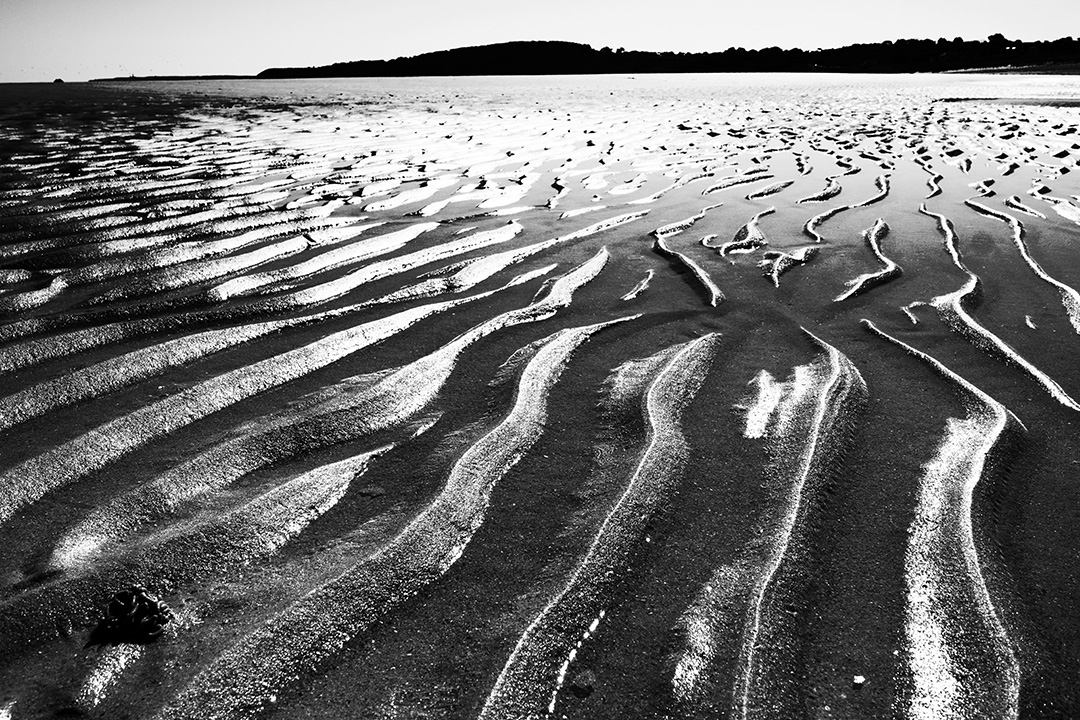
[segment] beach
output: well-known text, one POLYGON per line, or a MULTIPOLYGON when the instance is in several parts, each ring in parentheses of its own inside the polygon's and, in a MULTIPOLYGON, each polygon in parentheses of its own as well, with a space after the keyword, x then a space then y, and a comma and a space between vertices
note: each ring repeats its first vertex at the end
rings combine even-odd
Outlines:
POLYGON ((1080 488, 1080 137, 1078 76, 741 74, 147 82, 0 86, 0 677, 0 720, 69 715, 94 718, 870 718, 1053 718, 1080 715, 1080 488), (172 610, 158 637, 83 648, 116 595, 137 585, 172 610))

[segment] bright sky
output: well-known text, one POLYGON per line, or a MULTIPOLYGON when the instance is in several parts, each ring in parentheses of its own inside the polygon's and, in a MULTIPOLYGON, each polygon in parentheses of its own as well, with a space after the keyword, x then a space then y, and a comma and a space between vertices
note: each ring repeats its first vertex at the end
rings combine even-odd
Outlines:
POLYGON ((1041 0, 1036 12, 1007 0, 623 0, 550 0, 524 3, 517 0, 193 0, 166 3, 159 0, 0 0, 0 82, 76 80, 123 75, 206 74, 252 74, 271 66, 307 66, 362 59, 386 59, 437 50, 515 40, 569 40, 602 47, 663 51, 719 51, 731 47, 830 48, 854 43, 911 38, 963 37, 972 41, 999 32, 1014 40, 1055 39, 1080 28, 1080 7, 1075 0, 1041 0))

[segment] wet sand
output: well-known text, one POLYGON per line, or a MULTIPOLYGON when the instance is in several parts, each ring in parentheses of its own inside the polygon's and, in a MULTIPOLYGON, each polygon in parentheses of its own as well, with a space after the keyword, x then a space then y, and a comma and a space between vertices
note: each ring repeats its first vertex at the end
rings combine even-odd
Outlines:
POLYGON ((1054 718, 1080 715, 1080 529, 1080 363, 1080 129, 1075 78, 948 76, 701 76, 177 83, 0 87, 0 476, 0 718, 753 718, 1054 718), (157 642, 83 649, 114 594, 142 584, 176 614, 157 642))

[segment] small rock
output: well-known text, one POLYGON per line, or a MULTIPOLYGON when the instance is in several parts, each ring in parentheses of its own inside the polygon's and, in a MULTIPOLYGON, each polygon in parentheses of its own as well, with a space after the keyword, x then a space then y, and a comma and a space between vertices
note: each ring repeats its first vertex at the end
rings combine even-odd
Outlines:
POLYGON ((867 681, 866 677, 861 675, 855 675, 853 678, 853 685, 860 686, 864 685, 867 681))

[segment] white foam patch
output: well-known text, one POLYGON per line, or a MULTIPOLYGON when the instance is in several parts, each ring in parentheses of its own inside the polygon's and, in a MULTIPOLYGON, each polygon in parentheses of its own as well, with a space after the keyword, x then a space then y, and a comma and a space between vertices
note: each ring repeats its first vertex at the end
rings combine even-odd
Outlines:
POLYGON ((780 383, 767 371, 762 369, 750 384, 757 387, 757 395, 754 402, 746 409, 744 437, 757 439, 764 437, 768 430, 771 421, 785 393, 791 387, 786 383, 780 383))
POLYGON ((616 367, 611 373, 606 383, 609 388, 608 393, 608 402, 614 405, 618 405, 643 394, 649 383, 677 351, 676 347, 649 357, 627 361, 616 367))
POLYGON ((707 683, 720 639, 719 632, 727 626, 737 624, 738 619, 732 611, 732 600, 738 601, 745 591, 748 578, 748 568, 735 565, 725 565, 717 570, 702 588, 679 620, 677 625, 683 638, 683 648, 679 653, 672 679, 672 691, 677 700, 683 703, 691 703, 698 699, 707 683))
POLYGON ((913 720, 962 719, 979 717, 1016 718, 1018 714, 1020 671, 1012 644, 992 602, 982 572, 972 528, 973 493, 985 470, 987 459, 1010 422, 1023 426, 1004 406, 930 356, 882 332, 866 319, 862 321, 871 331, 931 365, 965 392, 966 418, 947 418, 944 435, 932 459, 923 466, 914 518, 909 529, 909 541, 905 557, 905 652, 913 685, 905 716, 913 720), (972 647, 982 648, 990 656, 972 654, 972 647))
POLYGON ((1046 196, 1042 198, 1051 204, 1052 209, 1060 216, 1077 224, 1080 225, 1080 208, 1066 200, 1046 196))
MULTIPOLYGON (((95 708, 104 700, 108 692, 118 681, 126 669, 142 657, 145 647, 140 645, 122 644, 104 650, 78 691, 76 698, 77 704, 87 710, 95 708)), ((11 717, 9 704, 7 716, 0 710, 0 720, 11 717)))
POLYGON ((934 458, 923 468, 916 514, 909 532, 909 546, 905 559, 907 594, 906 616, 904 627, 913 685, 907 716, 913 720, 934 720, 963 717, 957 704, 960 693, 960 681, 947 639, 943 603, 944 590, 938 581, 942 570, 937 556, 942 534, 941 525, 950 523, 945 498, 952 494, 951 480, 954 473, 981 444, 986 430, 983 424, 972 418, 961 420, 950 418, 947 422, 945 436, 934 458))

